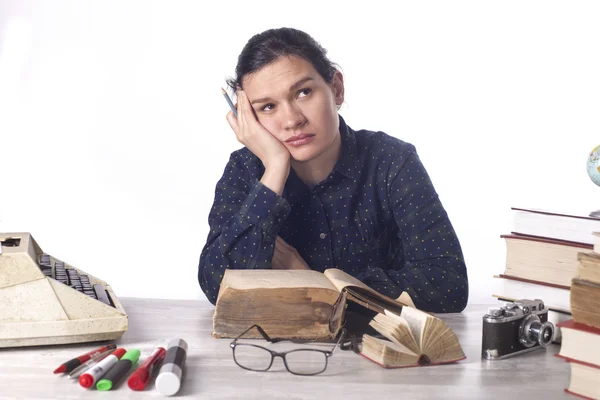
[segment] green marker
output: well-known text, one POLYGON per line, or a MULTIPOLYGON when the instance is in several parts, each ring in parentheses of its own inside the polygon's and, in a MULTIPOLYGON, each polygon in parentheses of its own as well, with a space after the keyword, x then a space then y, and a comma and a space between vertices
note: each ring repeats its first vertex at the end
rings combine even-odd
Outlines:
POLYGON ((96 387, 99 390, 105 391, 110 390, 120 382, 134 364, 136 364, 140 356, 140 351, 136 349, 128 350, 114 367, 109 370, 103 378, 97 382, 96 387))

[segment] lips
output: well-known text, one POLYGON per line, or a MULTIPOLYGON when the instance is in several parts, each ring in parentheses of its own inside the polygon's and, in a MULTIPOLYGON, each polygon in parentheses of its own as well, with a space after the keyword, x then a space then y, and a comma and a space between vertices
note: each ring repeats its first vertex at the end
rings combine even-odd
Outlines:
POLYGON ((285 141, 288 143, 299 141, 307 138, 315 136, 315 134, 304 133, 300 133, 302 134, 295 135, 285 141))

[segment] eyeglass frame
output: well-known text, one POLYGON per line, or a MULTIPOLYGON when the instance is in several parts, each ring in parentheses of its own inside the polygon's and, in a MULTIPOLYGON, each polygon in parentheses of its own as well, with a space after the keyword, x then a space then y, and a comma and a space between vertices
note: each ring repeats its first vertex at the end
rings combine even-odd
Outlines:
MULTIPOLYGON (((345 328, 342 329, 339 339, 331 350, 325 350, 306 348, 295 349, 282 352, 276 352, 260 345, 245 343, 239 345, 250 346, 262 349, 271 354, 271 360, 268 367, 264 369, 254 369, 245 367, 238 362, 235 356, 235 349, 238 344, 238 340, 245 334, 255 327, 263 338, 270 343, 275 343, 289 339, 271 339, 268 335, 258 324, 254 324, 245 331, 236 337, 230 344, 234 361, 241 368, 252 371, 261 372, 268 371, 271 367, 276 356, 282 358, 285 367, 287 371, 295 375, 306 376, 310 376, 317 375, 325 371, 328 365, 328 360, 333 354, 338 345, 344 350, 345 350, 343 342, 347 332, 345 328), (291 371, 287 364, 286 355, 298 351, 313 351, 323 353, 325 357, 325 366, 321 371, 313 373, 299 373, 291 371)), ((348 347, 346 349, 354 347, 354 341, 352 338, 352 344, 348 347)))

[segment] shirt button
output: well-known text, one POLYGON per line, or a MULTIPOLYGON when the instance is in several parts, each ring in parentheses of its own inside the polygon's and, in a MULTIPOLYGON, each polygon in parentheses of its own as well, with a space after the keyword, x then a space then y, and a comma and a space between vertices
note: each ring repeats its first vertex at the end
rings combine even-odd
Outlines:
POLYGON ((327 235, 324 233, 320 233, 319 237, 322 239, 325 239, 327 235))

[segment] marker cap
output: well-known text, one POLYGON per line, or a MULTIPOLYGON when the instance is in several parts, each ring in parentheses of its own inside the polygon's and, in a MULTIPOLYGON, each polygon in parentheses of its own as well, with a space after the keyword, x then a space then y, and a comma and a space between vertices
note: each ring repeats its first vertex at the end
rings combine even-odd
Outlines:
POLYGON ((131 361, 132 364, 134 364, 139 360, 140 354, 140 350, 136 349, 132 349, 130 350, 129 350, 123 355, 121 359, 123 360, 127 360, 131 361))
POLYGON ((139 391, 143 390, 146 386, 150 379, 150 375, 148 369, 139 369, 135 371, 128 381, 128 386, 133 390, 139 391))
POLYGON ((118 358, 116 359, 121 359, 124 355, 126 353, 126 349, 122 348, 118 348, 112 353, 110 354, 112 355, 114 355, 118 358))
POLYGON ((181 382, 179 376, 172 372, 162 372, 157 378, 155 383, 156 387, 160 393, 167 396, 171 396, 175 394, 179 391, 181 382))
POLYGON ((107 391, 111 389, 113 384, 111 380, 103 379, 99 381, 96 386, 98 390, 107 391))
POLYGON ((84 374, 79 377, 79 382, 81 386, 85 388, 89 388, 93 385, 94 381, 93 377, 91 375, 87 374, 84 374))

